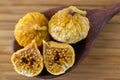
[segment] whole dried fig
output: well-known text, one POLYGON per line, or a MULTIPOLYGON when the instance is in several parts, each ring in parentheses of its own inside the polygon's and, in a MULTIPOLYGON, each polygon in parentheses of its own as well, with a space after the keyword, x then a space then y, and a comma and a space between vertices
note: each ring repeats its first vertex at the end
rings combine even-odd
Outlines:
POLYGON ((54 15, 53 15, 48 24, 49 26, 49 32, 52 37, 56 40, 62 42, 74 44, 72 43, 76 43, 85 38, 86 38, 87 35, 90 27, 89 25, 89 21, 87 17, 86 16, 87 12, 85 11, 80 10, 77 8, 73 6, 69 6, 71 7, 65 8, 64 9, 59 11, 54 15))
POLYGON ((53 42, 54 41, 47 42, 43 41, 43 53, 44 63, 46 68, 48 72, 54 75, 59 75, 65 73, 65 71, 69 69, 69 68, 73 66, 75 60, 75 56, 74 49, 70 45, 65 43, 61 43, 53 42))
POLYGON ((43 58, 40 52, 37 47, 37 45, 34 39, 32 42, 32 43, 25 47, 26 48, 21 49, 14 53, 13 54, 11 57, 11 60, 15 70, 20 74, 24 75, 25 76, 31 77, 36 76, 41 73, 41 72, 43 69, 43 58))
POLYGON ((46 41, 50 39, 50 37, 48 31, 48 19, 42 14, 38 12, 29 12, 31 13, 27 13, 24 17, 20 19, 18 23, 16 24, 14 32, 15 37, 20 46, 24 46, 24 47, 31 43, 33 39, 34 41, 34 38, 37 44, 37 46, 41 46, 42 42, 42 40, 46 40, 46 41))

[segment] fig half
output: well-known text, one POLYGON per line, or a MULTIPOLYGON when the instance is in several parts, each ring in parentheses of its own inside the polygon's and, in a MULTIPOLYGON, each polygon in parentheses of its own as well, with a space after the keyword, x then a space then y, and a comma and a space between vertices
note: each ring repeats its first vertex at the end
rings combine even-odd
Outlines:
POLYGON ((15 70, 20 74, 24 75, 25 76, 31 77, 36 76, 42 72, 43 68, 43 58, 40 52, 37 47, 37 45, 34 39, 32 42, 32 43, 25 47, 26 48, 21 49, 14 53, 13 54, 11 57, 11 60, 15 70))
POLYGON ((44 63, 46 68, 48 72, 54 75, 59 75, 65 73, 65 71, 69 69, 69 68, 73 66, 75 60, 75 56, 74 49, 68 44, 64 43, 60 43, 52 41, 48 42, 43 41, 43 53, 44 63))

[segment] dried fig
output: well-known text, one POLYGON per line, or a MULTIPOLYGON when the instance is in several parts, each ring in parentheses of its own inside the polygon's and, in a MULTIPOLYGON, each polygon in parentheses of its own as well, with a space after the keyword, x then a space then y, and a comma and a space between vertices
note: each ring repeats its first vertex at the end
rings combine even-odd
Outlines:
POLYGON ((87 17, 86 16, 87 12, 85 11, 80 10, 77 8, 73 6, 69 6, 71 7, 65 8, 64 9, 59 11, 54 15, 53 15, 48 24, 49 26, 49 32, 52 37, 56 40, 61 42, 72 43, 70 44, 76 43, 81 40, 85 38, 86 38, 87 35, 90 27, 89 25, 89 21, 87 17))
POLYGON ((44 63, 46 68, 48 72, 54 75, 59 75, 65 73, 66 70, 73 66, 75 60, 75 56, 74 49, 70 45, 65 43, 61 43, 53 42, 54 41, 47 42, 43 41, 43 53, 44 63))
POLYGON ((24 75, 25 76, 31 77, 36 76, 41 73, 41 72, 43 69, 43 58, 40 52, 37 47, 37 45, 34 39, 31 44, 30 44, 24 48, 19 50, 16 52, 11 56, 11 60, 15 70, 20 74, 24 75))
POLYGON ((41 46, 42 42, 43 39, 47 41, 48 39, 49 41, 50 37, 48 31, 48 19, 42 14, 38 12, 31 12, 27 14, 22 18, 21 18, 17 24, 16 24, 14 32, 15 37, 20 46, 24 46, 24 47, 31 43, 33 39, 34 41, 34 38, 38 46, 41 46))

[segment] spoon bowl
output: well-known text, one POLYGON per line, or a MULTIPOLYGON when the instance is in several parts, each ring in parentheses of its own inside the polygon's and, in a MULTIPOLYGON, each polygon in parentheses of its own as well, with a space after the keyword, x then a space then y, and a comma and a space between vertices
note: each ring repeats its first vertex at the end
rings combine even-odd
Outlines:
MULTIPOLYGON (((116 4, 102 9, 98 9, 88 10, 86 8, 87 14, 87 16, 89 20, 90 24, 90 28, 87 38, 77 43, 72 45, 75 51, 75 55, 76 55, 75 59, 75 63, 72 68, 71 68, 65 72, 65 74, 69 72, 73 69, 74 69, 76 65, 78 65, 80 61, 82 61, 89 52, 93 46, 95 42, 96 39, 101 31, 105 25, 113 16, 119 12, 120 12, 120 3, 116 4)), ((46 11, 42 12, 49 20, 57 11, 62 9, 66 7, 58 7, 60 8, 56 8, 50 9, 46 11)), ((44 68, 41 74, 36 77, 45 78, 52 78, 57 77, 59 76, 55 76, 47 72, 45 68, 44 68)), ((17 42, 14 38, 13 40, 13 52, 14 52, 22 48, 17 42)))

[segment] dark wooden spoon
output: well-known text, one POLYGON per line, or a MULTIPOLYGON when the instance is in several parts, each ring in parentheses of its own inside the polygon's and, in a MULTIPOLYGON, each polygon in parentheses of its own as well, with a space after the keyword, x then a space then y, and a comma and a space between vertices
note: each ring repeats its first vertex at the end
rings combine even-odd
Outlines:
MULTIPOLYGON (((72 45, 75 50, 76 58, 74 66, 65 73, 67 73, 73 69, 74 67, 75 69, 75 66, 79 64, 79 62, 83 60, 93 46, 95 42, 95 41, 98 36, 100 32, 108 21, 116 14, 119 12, 120 12, 120 3, 117 4, 112 6, 111 6, 101 9, 95 10, 97 9, 93 10, 95 9, 91 10, 87 10, 86 8, 87 14, 87 16, 90 22, 90 30, 88 34, 87 38, 73 45, 72 45)), ((60 7, 58 8, 50 9, 44 12, 43 12, 48 19, 49 19, 59 10, 63 9, 65 7, 60 7)), ((57 77, 59 76, 55 76, 50 74, 45 70, 47 69, 44 69, 41 74, 36 77, 45 78, 50 78, 57 77)), ((18 45, 17 41, 14 38, 13 43, 13 52, 14 52, 22 48, 22 47, 18 45)))

